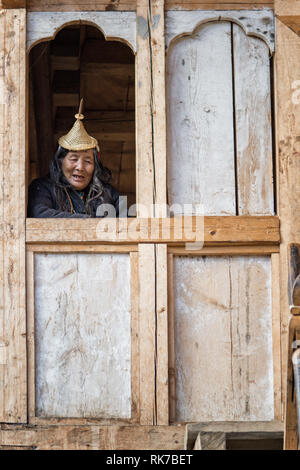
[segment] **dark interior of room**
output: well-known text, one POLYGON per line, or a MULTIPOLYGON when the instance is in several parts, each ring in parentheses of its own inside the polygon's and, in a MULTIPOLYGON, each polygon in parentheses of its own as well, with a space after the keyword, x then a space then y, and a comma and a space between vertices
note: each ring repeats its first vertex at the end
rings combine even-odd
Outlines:
POLYGON ((136 185, 135 176, 135 57, 129 46, 118 41, 107 41, 97 28, 84 24, 76 24, 64 28, 58 32, 53 40, 40 43, 33 47, 29 56, 29 161, 29 184, 34 178, 48 174, 50 161, 57 147, 57 139, 69 131, 75 121, 74 116, 78 111, 80 98, 84 99, 84 124, 87 132, 99 141, 102 164, 112 171, 112 184, 121 194, 128 196, 128 207, 135 202, 136 185))

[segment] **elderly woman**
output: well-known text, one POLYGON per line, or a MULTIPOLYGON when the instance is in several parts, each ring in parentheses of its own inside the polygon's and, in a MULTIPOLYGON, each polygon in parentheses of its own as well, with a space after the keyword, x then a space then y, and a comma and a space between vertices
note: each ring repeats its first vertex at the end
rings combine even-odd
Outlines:
POLYGON ((84 117, 81 113, 81 104, 79 113, 75 115, 76 121, 69 133, 58 140, 59 147, 50 165, 50 176, 39 178, 33 181, 29 187, 28 210, 28 217, 47 218, 86 218, 107 215, 107 211, 102 211, 100 207, 103 204, 110 204, 118 216, 119 192, 109 184, 111 172, 103 167, 99 159, 99 151, 97 140, 88 135, 81 121, 84 117))

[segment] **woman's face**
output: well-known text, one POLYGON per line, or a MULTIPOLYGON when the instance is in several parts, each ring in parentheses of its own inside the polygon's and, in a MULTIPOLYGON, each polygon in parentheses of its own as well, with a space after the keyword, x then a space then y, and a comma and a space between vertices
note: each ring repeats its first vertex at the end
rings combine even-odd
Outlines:
POLYGON ((73 187, 76 190, 80 191, 86 188, 90 182, 92 178, 94 170, 94 155, 93 148, 85 151, 69 151, 62 161, 62 170, 64 175, 68 181, 73 187))

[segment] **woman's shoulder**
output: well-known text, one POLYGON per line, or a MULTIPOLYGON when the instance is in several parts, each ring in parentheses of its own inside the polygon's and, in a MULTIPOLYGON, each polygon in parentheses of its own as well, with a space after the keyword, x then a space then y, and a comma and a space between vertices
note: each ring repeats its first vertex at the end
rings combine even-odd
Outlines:
POLYGON ((35 179, 30 183, 29 188, 30 191, 37 190, 37 191, 45 189, 51 190, 53 187, 54 186, 52 181, 49 176, 44 176, 46 177, 40 177, 35 179))
POLYGON ((114 186, 109 183, 103 183, 103 186, 105 190, 109 193, 113 200, 119 197, 119 192, 114 186))

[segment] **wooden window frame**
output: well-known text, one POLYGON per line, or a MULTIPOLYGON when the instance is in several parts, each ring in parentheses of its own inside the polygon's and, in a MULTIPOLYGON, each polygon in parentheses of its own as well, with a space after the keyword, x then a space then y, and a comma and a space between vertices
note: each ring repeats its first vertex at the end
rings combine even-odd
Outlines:
POLYGON ((133 245, 132 246, 124 245, 119 246, 113 245, 86 245, 82 246, 66 244, 40 245, 27 245, 27 256, 26 254, 27 266, 27 343, 28 365, 28 412, 29 424, 34 425, 39 425, 62 424, 69 425, 104 424, 113 424, 117 422, 120 424, 137 424, 140 422, 139 371, 139 359, 140 341, 138 311, 138 257, 137 246, 133 245), (63 417, 57 418, 52 418, 37 417, 35 411, 35 394, 36 390, 35 383, 35 310, 34 298, 35 296, 34 287, 34 257, 36 253, 45 254, 77 254, 81 253, 114 254, 124 253, 130 255, 130 281, 131 291, 130 295, 131 303, 130 313, 131 333, 131 418, 127 419, 78 418, 63 417))
MULTIPOLYGON (((4 287, 8 293, 5 306, 8 310, 15 293, 11 285, 18 289, 20 301, 18 308, 5 331, 4 339, 11 344, 17 336, 18 342, 7 353, 0 350, 0 358, 4 358, 6 367, 4 383, 10 393, 13 405, 9 411, 10 404, 4 406, 4 422, 23 423, 27 420, 27 401, 30 401, 30 423, 37 423, 32 404, 32 349, 29 355, 29 385, 26 393, 26 356, 24 344, 26 340, 26 329, 25 296, 27 287, 29 302, 32 302, 33 290, 32 258, 34 252, 69 252, 99 252, 103 249, 118 252, 119 247, 137 257, 138 267, 134 285, 136 314, 139 322, 139 364, 133 367, 140 369, 137 405, 139 415, 136 422, 145 425, 169 425, 168 402, 168 256, 172 255, 172 250, 182 250, 186 255, 185 244, 194 240, 183 238, 179 240, 172 235, 166 240, 159 236, 153 239, 142 231, 134 242, 120 221, 123 236, 122 241, 108 230, 97 236, 96 229, 97 220, 80 221, 63 219, 26 219, 25 196, 25 156, 27 145, 24 126, 26 119, 25 93, 26 89, 26 35, 24 31, 26 12, 24 1, 2 2, 2 7, 17 9, 5 10, 8 25, 12 26, 14 13, 20 15, 22 24, 14 37, 8 35, 6 45, 8 51, 15 46, 16 36, 21 52, 21 58, 17 69, 16 62, 6 64, 5 75, 5 99, 7 104, 11 81, 16 87, 19 100, 9 110, 1 134, 6 135, 3 148, 12 158, 9 166, 4 158, 0 162, 8 184, 14 187, 18 178, 17 190, 3 199, 3 213, 6 217, 5 236, 6 250, 3 254, 6 265, 15 262, 14 270, 5 279, 4 287), (12 378, 20 369, 24 371, 16 382, 12 378), (27 257, 28 283, 26 288, 25 253, 27 257), (15 121, 19 115, 18 127, 15 121)), ((159 219, 152 209, 152 204, 166 204, 167 185, 166 170, 165 52, 164 19, 165 0, 138 0, 135 10, 137 17, 136 89, 136 155, 137 203, 145 205, 161 229, 167 223, 166 214, 161 214, 159 219), (153 22, 154 17, 161 19, 158 23, 153 22)), ((279 220, 278 216, 248 217, 243 216, 233 217, 204 217, 204 247, 201 253, 226 255, 230 250, 250 255, 270 249, 276 255, 280 241, 279 220)), ((28 318, 28 347, 32 348, 32 303, 28 318)), ((136 224, 143 227, 142 213, 137 213, 136 224)), ((190 218, 191 226, 195 223, 196 218, 190 218)), ((277 303, 279 294, 275 291, 277 303)), ((76 425, 80 422, 76 417, 76 425)))
MULTIPOLYGON (((33 251, 35 246, 42 250, 52 250, 51 243, 55 244, 57 250, 68 251, 68 246, 82 250, 96 250, 105 242, 111 251, 127 246, 129 250, 134 243, 138 243, 138 289, 136 293, 139 297, 138 301, 140 341, 139 423, 145 425, 166 425, 170 424, 169 413, 169 402, 172 403, 168 387, 168 355, 173 355, 168 347, 168 289, 168 250, 180 250, 186 255, 185 243, 193 242, 182 229, 183 236, 178 241, 172 228, 177 221, 165 218, 167 214, 165 210, 157 214, 154 205, 166 205, 167 199, 166 105, 165 100, 165 59, 164 0, 151 1, 151 12, 148 0, 138 0, 136 10, 137 24, 135 68, 136 106, 136 203, 146 208, 152 221, 144 220, 142 211, 138 207, 137 218, 133 223, 133 230, 137 231, 136 238, 132 242, 132 220, 126 219, 108 220, 99 231, 99 220, 61 219, 26 219, 26 244, 33 251), (171 226, 170 238, 164 239, 162 233, 169 222, 171 226), (154 239, 150 230, 145 230, 151 223, 156 225, 157 234, 154 239), (160 17, 159 23, 155 26, 153 17, 160 17)), ((231 250, 238 253, 251 254, 259 252, 276 252, 276 245, 280 240, 278 216, 204 216, 204 247, 200 254, 211 253, 227 254, 231 250)), ((86 423, 90 420, 72 419, 57 419, 50 422, 71 423, 86 423)), ((32 403, 29 409, 31 423, 46 423, 45 419, 34 418, 32 403)), ((179 221, 182 225, 190 224, 192 228, 197 225, 197 217, 193 216, 184 221, 179 221)), ((32 377, 29 399, 32 400, 32 377)), ((99 419, 100 423, 107 422, 99 419)))

